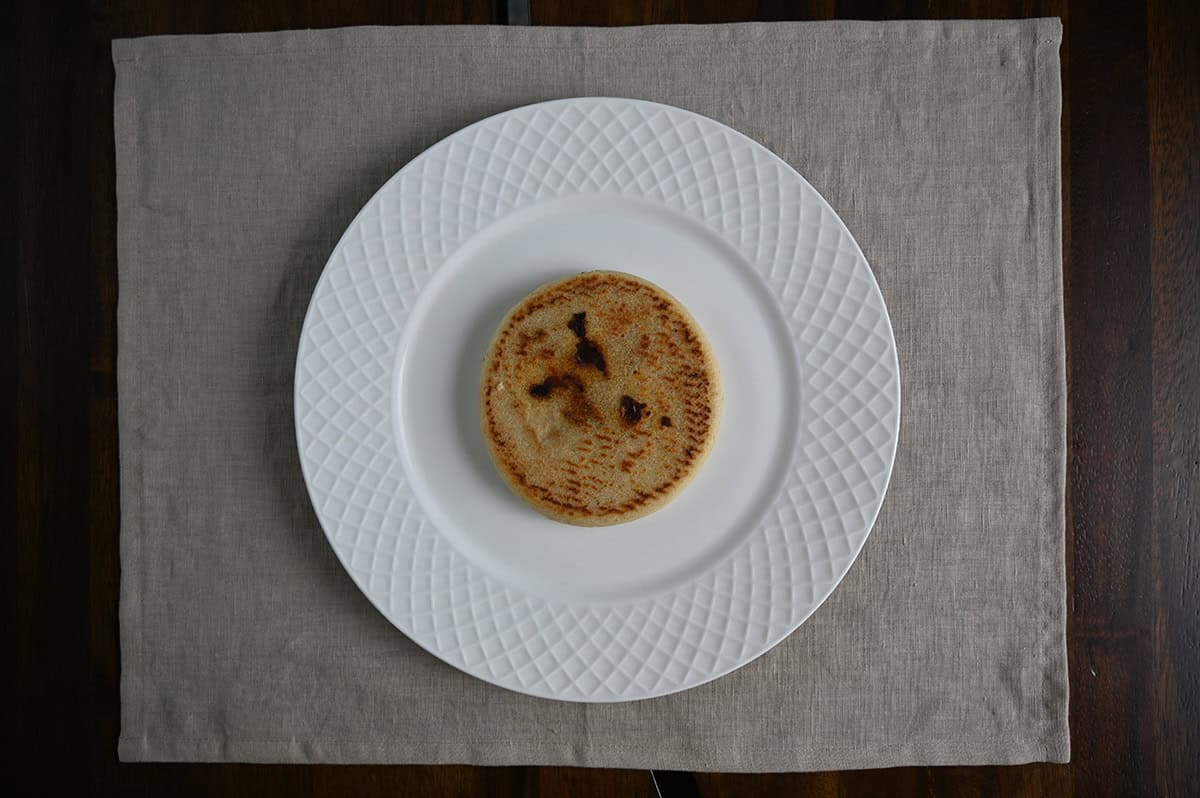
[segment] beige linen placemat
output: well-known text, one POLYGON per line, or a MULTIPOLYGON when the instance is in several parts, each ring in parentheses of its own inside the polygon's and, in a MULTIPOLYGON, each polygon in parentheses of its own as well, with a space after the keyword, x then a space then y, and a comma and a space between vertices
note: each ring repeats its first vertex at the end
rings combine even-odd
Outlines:
POLYGON ((122 759, 221 760, 593 765, 721 770, 780 770, 1065 760, 1068 755, 1064 564, 1065 389, 1061 278, 1059 21, 822 23, 615 29, 475 28, 373 28, 117 41, 115 118, 118 192, 121 530, 122 759), (326 257, 360 206, 407 160, 462 126, 517 105, 576 95, 628 96, 669 103, 713 117, 766 144, 807 177, 846 221, 873 266, 891 314, 902 368, 903 421, 892 487, 862 556, 827 603, 785 643, 734 674, 681 694, 635 703, 584 706, 525 697, 465 676, 419 649, 372 608, 337 562, 309 506, 297 459, 292 418, 293 365, 303 313, 326 257))

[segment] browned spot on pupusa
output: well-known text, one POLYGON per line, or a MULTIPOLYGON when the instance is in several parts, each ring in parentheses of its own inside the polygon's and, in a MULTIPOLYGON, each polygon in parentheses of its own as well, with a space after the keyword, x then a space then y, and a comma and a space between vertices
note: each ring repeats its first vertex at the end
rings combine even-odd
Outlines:
POLYGON ((660 426, 665 427, 672 427, 672 422, 669 416, 662 416, 660 420, 660 426))
POLYGON ((563 413, 564 418, 573 424, 582 425, 600 418, 600 414, 595 406, 587 398, 583 392, 572 392, 563 413))
POLYGON ((620 401, 620 410, 622 418, 626 424, 631 425, 635 424, 641 420, 645 414, 646 404, 638 402, 628 395, 623 395, 620 401))
POLYGON ((548 332, 542 328, 531 333, 526 331, 521 331, 518 338, 517 349, 517 356, 523 358, 527 356, 530 346, 543 340, 547 337, 548 332))
POLYGON ((531 385, 529 389, 530 395, 539 398, 546 398, 562 388, 570 388, 577 392, 582 392, 584 387, 581 381, 573 375, 555 375, 551 374, 540 383, 531 385))
POLYGON ((539 383, 530 386, 529 391, 530 395, 537 399, 547 399, 556 394, 565 394, 565 404, 562 411, 563 417, 572 423, 580 425, 599 418, 601 414, 586 396, 584 384, 578 377, 572 374, 559 375, 552 374, 539 383))
POLYGON ((606 373, 606 363, 602 349, 586 335, 586 312, 576 312, 566 326, 580 339, 577 343, 575 358, 576 363, 583 365, 592 365, 602 373, 606 373))
MULTIPOLYGON (((565 374, 552 374, 539 383, 529 386, 530 395, 539 399, 547 399, 563 389, 569 389, 562 415, 569 422, 581 425, 600 418, 599 412, 587 397, 585 384, 579 373, 572 371, 565 374)), ((601 374, 606 374, 607 365, 601 348, 587 336, 586 311, 574 313, 566 325, 578 338, 574 361, 578 365, 595 367, 601 374)))

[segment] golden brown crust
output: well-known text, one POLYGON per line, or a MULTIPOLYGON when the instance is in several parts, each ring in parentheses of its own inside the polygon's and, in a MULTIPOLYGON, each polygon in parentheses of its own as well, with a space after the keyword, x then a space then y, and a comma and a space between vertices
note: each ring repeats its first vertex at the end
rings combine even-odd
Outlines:
POLYGON ((614 524, 644 516, 668 503, 697 472, 714 443, 721 410, 721 385, 716 361, 696 321, 674 298, 650 282, 619 272, 590 272, 540 287, 513 309, 501 324, 485 361, 481 390, 481 424, 493 461, 512 489, 545 515, 568 523, 590 526, 614 524))

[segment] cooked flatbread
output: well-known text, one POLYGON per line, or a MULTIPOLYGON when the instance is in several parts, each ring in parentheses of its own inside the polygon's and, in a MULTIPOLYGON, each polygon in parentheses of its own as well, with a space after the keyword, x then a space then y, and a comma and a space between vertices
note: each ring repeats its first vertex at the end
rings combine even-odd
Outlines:
POLYGON ((589 526, 615 524, 647 515, 670 502, 697 472, 714 444, 721 411, 721 389, 718 365, 698 324, 676 300, 656 285, 625 273, 598 270, 562 280, 537 289, 507 315, 494 338, 484 365, 481 390, 481 425, 494 462, 513 490, 542 513, 561 522, 589 526))

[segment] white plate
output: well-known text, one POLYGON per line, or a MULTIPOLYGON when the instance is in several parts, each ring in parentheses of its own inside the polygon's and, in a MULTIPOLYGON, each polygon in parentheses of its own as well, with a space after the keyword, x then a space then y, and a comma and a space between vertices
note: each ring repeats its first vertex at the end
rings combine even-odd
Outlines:
POLYGON ((364 207, 335 248, 314 291, 299 345, 295 392, 297 438, 303 471, 318 518, 343 565, 380 612, 417 643, 457 668, 503 687, 543 697, 581 701, 635 700, 675 692, 721 676, 767 651, 808 618, 844 576, 870 533, 889 481, 899 426, 899 374, 895 344, 885 306, 867 261, 840 219, 806 180, 762 146, 711 119, 673 107, 629 99, 577 98, 519 108, 481 121, 441 141, 400 170, 364 207), (721 367, 726 402, 715 451, 694 481, 666 509, 615 528, 578 528, 546 520, 509 492, 488 458, 479 425, 478 390, 483 353, 505 311, 541 283, 590 269, 618 269, 648 278, 679 298, 707 332, 721 367))

